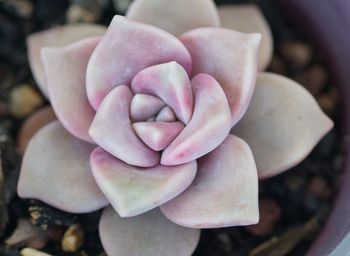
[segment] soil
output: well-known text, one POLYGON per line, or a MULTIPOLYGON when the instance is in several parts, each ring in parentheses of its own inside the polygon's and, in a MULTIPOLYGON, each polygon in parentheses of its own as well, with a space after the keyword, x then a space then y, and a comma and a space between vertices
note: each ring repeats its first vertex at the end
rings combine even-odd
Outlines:
MULTIPOLYGON (((194 255, 202 256, 217 255, 264 255, 268 256, 281 255, 304 255, 324 224, 332 207, 340 175, 343 169, 343 140, 340 130, 342 122, 340 118, 339 96, 336 85, 328 79, 327 63, 320 52, 307 42, 302 35, 286 21, 273 0, 250 1, 218 0, 218 4, 253 2, 259 4, 272 29, 275 43, 274 56, 269 70, 292 78, 303 84, 315 97, 323 109, 335 121, 335 128, 320 142, 307 159, 294 168, 276 177, 259 182, 261 222, 255 226, 204 230, 198 247, 194 255)), ((87 20, 107 25, 116 12, 110 0, 99 1, 100 5, 91 8, 92 0, 77 0, 73 1, 59 0, 0 0, 0 255, 10 256, 20 255, 20 251, 25 247, 31 247, 53 255, 105 255, 98 236, 97 225, 101 211, 88 214, 77 215, 63 212, 35 200, 21 200, 16 194, 16 185, 22 157, 18 152, 16 143, 18 131, 24 121, 33 111, 48 104, 40 94, 28 66, 25 39, 28 34, 70 21, 87 20), (61 245, 63 234, 69 227, 73 234, 77 234, 80 243, 74 248, 75 252, 64 252, 61 245), (14 234, 21 219, 29 225, 28 233, 14 234), (18 90, 24 86, 33 89, 32 94, 21 94, 18 90), (21 105, 22 109, 17 106, 19 96, 19 103, 25 101, 20 97, 31 97, 28 104, 21 105), (84 6, 86 12, 72 11, 72 5, 84 6), (7 239, 12 236, 12 240, 7 239)))

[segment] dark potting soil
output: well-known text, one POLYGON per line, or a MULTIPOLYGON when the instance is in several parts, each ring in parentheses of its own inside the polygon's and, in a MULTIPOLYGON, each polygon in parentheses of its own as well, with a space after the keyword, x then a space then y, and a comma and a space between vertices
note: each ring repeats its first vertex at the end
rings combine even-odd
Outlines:
MULTIPOLYGON (((253 2, 259 4, 272 28, 275 43, 274 55, 269 70, 290 77, 304 85, 315 97, 323 109, 335 122, 335 128, 320 142, 307 159, 294 168, 276 177, 259 182, 261 221, 255 226, 203 230, 200 242, 195 254, 199 256, 220 255, 264 255, 268 256, 293 255, 304 255, 324 224, 332 207, 339 178, 343 168, 343 159, 342 148, 344 139, 340 132, 341 123, 338 92, 335 84, 329 79, 326 61, 320 52, 307 42, 301 34, 286 21, 272 0, 251 1, 217 0, 217 4, 242 3, 253 2)), ((18 131, 25 118, 39 107, 48 104, 38 91, 28 65, 25 41, 27 34, 70 21, 93 21, 107 25, 116 12, 110 1, 76 0, 72 1, 58 0, 2 0, 0 4, 0 242, 0 255, 18 256, 23 247, 31 247, 53 255, 104 255, 98 235, 97 224, 101 211, 80 215, 65 213, 35 200, 22 200, 16 196, 16 186, 22 156, 16 151, 16 140, 18 131), (63 234, 69 228, 77 239, 76 252, 70 253, 64 252, 61 245, 63 234), (83 11, 72 11, 73 6, 83 7, 83 11), (23 225, 28 225, 28 233, 23 232, 23 225), (33 104, 20 104, 29 99, 33 104), (22 228, 16 228, 20 222, 22 228)))

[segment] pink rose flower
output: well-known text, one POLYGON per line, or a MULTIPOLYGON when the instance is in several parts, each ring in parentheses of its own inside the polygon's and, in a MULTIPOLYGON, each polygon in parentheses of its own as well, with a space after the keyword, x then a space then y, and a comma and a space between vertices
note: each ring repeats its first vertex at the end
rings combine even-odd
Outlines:
POLYGON ((270 31, 256 7, 226 7, 220 10, 222 24, 246 32, 260 32, 263 36, 263 42, 259 33, 247 34, 220 27, 219 13, 211 0, 176 1, 154 0, 135 0, 126 17, 115 16, 107 30, 96 25, 70 25, 32 35, 28 40, 30 60, 33 72, 40 87, 50 100, 58 119, 42 128, 32 139, 25 152, 18 188, 19 196, 26 198, 35 198, 68 212, 81 213, 94 211, 107 206, 101 218, 100 233, 103 245, 108 255, 190 255, 198 244, 200 228, 215 228, 258 223, 258 176, 263 178, 275 175, 297 164, 308 154, 323 135, 331 129, 333 124, 322 112, 316 102, 308 92, 295 82, 275 74, 257 72, 267 66, 271 57, 272 42, 270 31))

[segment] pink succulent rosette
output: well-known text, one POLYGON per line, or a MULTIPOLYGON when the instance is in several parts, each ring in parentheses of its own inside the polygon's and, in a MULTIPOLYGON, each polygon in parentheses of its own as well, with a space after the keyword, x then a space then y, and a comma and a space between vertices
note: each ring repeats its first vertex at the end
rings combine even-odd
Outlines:
POLYGON ((295 82, 275 74, 256 72, 267 67, 271 56, 272 41, 270 32, 258 9, 253 6, 223 7, 218 11, 211 0, 176 1, 156 0, 136 0, 128 10, 127 17, 115 16, 107 29, 94 25, 71 25, 34 34, 28 38, 30 61, 34 75, 43 92, 49 99, 59 120, 46 125, 32 138, 25 152, 18 188, 19 196, 26 198, 36 198, 65 211, 77 213, 91 212, 110 205, 103 212, 100 223, 101 240, 108 255, 191 255, 199 241, 199 228, 211 228, 253 224, 258 222, 258 179, 275 175, 299 163, 334 124, 322 112, 316 102, 308 92, 295 82), (246 34, 241 32, 260 32, 246 34))

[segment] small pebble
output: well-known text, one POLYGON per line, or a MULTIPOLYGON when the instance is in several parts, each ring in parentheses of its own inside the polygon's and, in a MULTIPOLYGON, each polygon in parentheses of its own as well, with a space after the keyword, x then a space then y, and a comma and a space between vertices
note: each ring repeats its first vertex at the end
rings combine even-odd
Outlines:
POLYGON ((321 176, 314 176, 311 180, 308 185, 308 192, 310 193, 317 198, 322 199, 329 199, 332 193, 331 189, 326 179, 325 179, 321 176))
POLYGON ((68 228, 64 234, 61 245, 62 245, 62 250, 66 252, 75 252, 82 246, 84 239, 84 232, 79 224, 74 224, 68 228))
POLYGON ((319 65, 315 65, 308 68, 307 69, 296 74, 293 78, 295 80, 305 87, 309 92, 315 96, 319 95, 322 91, 328 78, 327 73, 324 68, 319 65))
POLYGON ((53 256, 53 255, 39 251, 32 248, 28 248, 30 247, 26 248, 25 248, 20 251, 20 255, 23 256, 53 256))
POLYGON ((21 127, 17 138, 17 144, 18 150, 20 153, 24 153, 26 147, 29 141, 34 135, 34 134, 44 126, 49 123, 57 119, 54 112, 51 106, 47 106, 36 111, 31 115, 27 118, 21 127))
POLYGON ((25 117, 26 116, 32 112, 37 108, 44 103, 44 100, 42 96, 31 86, 27 84, 22 84, 22 85, 15 87, 10 93, 10 104, 9 108, 11 113, 15 116, 19 118, 25 117))
POLYGON ((311 60, 312 54, 311 48, 307 45, 301 42, 295 41, 285 41, 280 44, 280 51, 282 56, 288 61, 292 64, 297 67, 303 67, 308 64, 311 60))
POLYGON ((101 16, 101 10, 98 8, 92 8, 94 9, 87 8, 77 4, 73 4, 68 9, 66 18, 69 24, 70 23, 76 23, 80 22, 87 23, 93 23, 97 21, 98 21, 101 16))
POLYGON ((332 97, 330 94, 326 93, 317 98, 317 100, 321 108, 325 113, 329 115, 333 115, 334 111, 336 107, 337 103, 332 97))
POLYGON ((259 236, 263 236, 269 234, 273 229, 275 225, 279 220, 281 217, 281 211, 280 207, 277 203, 277 202, 271 199, 265 198, 267 199, 261 199, 259 202, 259 207, 260 219, 258 224, 247 226, 246 229, 247 230, 254 235, 259 236))

